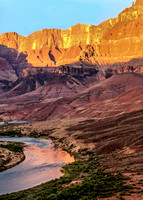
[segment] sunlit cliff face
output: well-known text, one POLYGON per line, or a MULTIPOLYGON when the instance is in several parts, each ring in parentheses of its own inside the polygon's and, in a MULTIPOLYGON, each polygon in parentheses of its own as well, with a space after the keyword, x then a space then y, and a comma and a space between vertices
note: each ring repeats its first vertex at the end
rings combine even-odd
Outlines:
POLYGON ((143 0, 136 0, 136 4, 135 2, 136 5, 141 5, 142 4, 143 6, 143 0))
POLYGON ((80 60, 87 62, 93 63, 100 62, 117 62, 127 61, 133 58, 137 57, 141 57, 143 54, 143 50, 142 46, 143 42, 143 0, 137 0, 133 6, 124 10, 124 11, 119 14, 117 18, 110 19, 102 23, 97 26, 82 24, 78 24, 73 26, 66 30, 54 29, 45 29, 41 31, 34 32, 34 33, 26 37, 24 37, 16 33, 6 33, 0 35, 0 44, 3 44, 11 48, 17 49, 19 52, 23 52, 28 55, 27 59, 29 63, 36 67, 37 66, 58 66, 63 64, 67 64, 76 62, 80 60))

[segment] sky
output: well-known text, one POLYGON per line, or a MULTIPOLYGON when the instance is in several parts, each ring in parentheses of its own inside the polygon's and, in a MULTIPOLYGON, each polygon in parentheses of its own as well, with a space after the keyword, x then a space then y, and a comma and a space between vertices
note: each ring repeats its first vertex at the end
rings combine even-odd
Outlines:
POLYGON ((50 28, 67 29, 72 26, 78 23, 90 24, 97 25, 107 19, 115 17, 123 10, 127 7, 131 6, 133 0, 0 0, 0 33, 9 32, 16 32, 22 35, 26 36, 34 32, 34 31, 41 30, 45 28, 50 28))

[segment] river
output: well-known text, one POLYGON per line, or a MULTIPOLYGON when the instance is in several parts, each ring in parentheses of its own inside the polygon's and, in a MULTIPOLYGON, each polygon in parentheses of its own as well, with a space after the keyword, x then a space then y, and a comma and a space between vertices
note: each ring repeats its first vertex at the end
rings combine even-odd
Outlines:
POLYGON ((51 140, 42 139, 28 138, 24 137, 20 138, 0 137, 0 141, 5 141, 22 142, 26 144, 24 148, 24 153, 26 157, 24 161, 16 166, 2 172, 0 172, 0 195, 4 194, 18 191, 30 188, 46 182, 53 179, 58 178, 63 175, 60 171, 60 168, 67 163, 73 162, 74 158, 72 157, 66 152, 58 148, 54 147, 51 140))
POLYGON ((24 121, 3 121, 5 122, 0 122, 0 126, 2 126, 10 124, 26 124, 30 122, 24 121))

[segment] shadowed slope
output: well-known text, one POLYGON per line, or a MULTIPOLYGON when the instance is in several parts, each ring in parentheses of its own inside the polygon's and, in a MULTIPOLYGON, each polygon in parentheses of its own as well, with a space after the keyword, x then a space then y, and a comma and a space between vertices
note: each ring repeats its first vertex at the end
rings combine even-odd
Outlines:
POLYGON ((14 49, 7 48, 6 46, 2 45, 0 45, 0 93, 7 91, 11 88, 12 88, 12 83, 16 81, 19 76, 21 76, 22 70, 26 68, 27 68, 28 64, 26 59, 27 55, 20 53, 14 49))
MULTIPOLYGON (((29 105, 26 101, 26 105, 22 106, 23 96, 16 99, 12 98, 4 102, 11 106, 6 115, 10 116, 14 116, 19 119, 27 119, 40 120, 60 118, 73 117, 81 116, 92 117, 92 116, 102 118, 107 116, 111 116, 122 113, 129 112, 136 110, 142 109, 143 107, 142 98, 143 100, 143 76, 138 74, 132 73, 127 73, 125 74, 115 75, 108 79, 97 84, 74 96, 67 97, 61 98, 57 100, 49 100, 48 98, 38 104, 33 101, 30 97, 30 92, 28 97, 29 105), (17 107, 12 105, 16 100, 17 107)), ((3 111, 3 107, 1 105, 1 112, 3 111)))

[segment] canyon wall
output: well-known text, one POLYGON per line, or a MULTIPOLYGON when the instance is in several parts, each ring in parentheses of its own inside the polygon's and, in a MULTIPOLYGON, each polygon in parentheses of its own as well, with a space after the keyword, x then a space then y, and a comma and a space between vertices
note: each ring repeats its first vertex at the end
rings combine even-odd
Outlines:
POLYGON ((116 17, 118 18, 110 19, 102 23, 97 26, 90 25, 80 24, 73 26, 66 30, 54 29, 43 29, 42 31, 38 31, 26 37, 20 35, 16 33, 5 33, 0 35, 0 44, 6 45, 10 48, 13 48, 27 55, 27 59, 29 63, 36 67, 55 66, 72 63, 79 61, 82 61, 94 64, 98 62, 101 63, 110 63, 127 61, 133 58, 143 57, 143 47, 142 49, 143 41, 143 0, 137 0, 131 7, 126 9, 121 13, 116 17))

